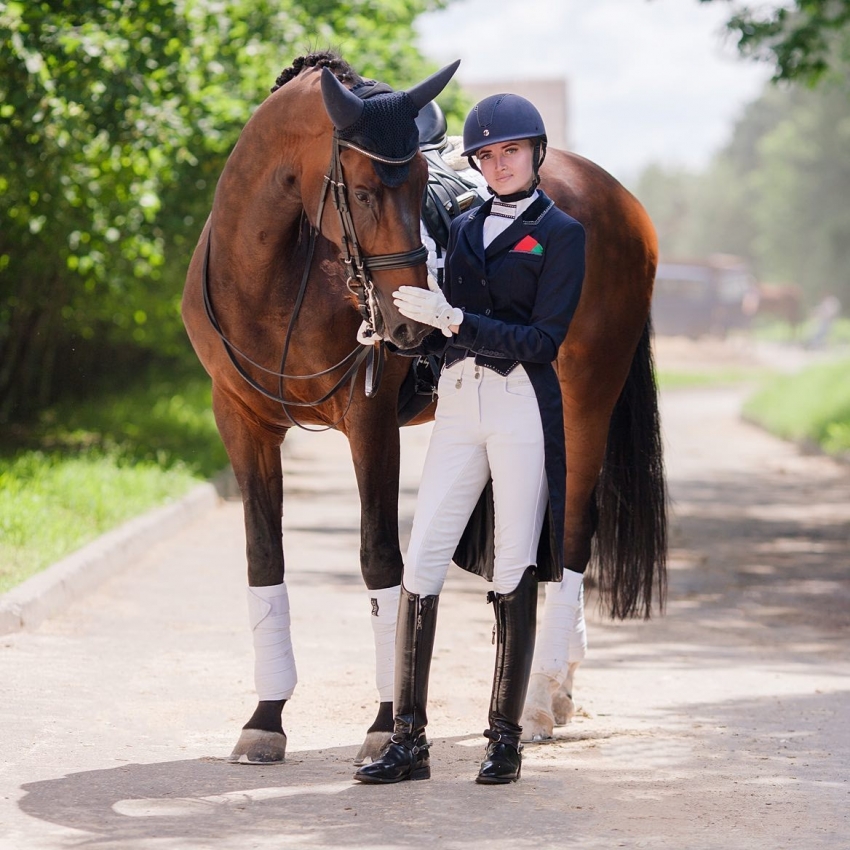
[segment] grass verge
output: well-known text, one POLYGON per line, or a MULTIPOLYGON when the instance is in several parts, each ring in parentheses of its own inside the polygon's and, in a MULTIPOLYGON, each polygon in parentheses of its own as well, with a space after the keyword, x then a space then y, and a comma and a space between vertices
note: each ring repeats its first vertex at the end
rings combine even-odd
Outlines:
POLYGON ((850 456, 850 359, 812 366, 796 374, 774 378, 748 400, 744 407, 744 416, 782 438, 800 442, 814 443, 827 453, 837 456, 850 456))
POLYGON ((226 466, 227 459, 211 413, 209 381, 194 374, 181 373, 168 375, 154 374, 135 386, 82 402, 63 404, 45 411, 37 422, 0 431, 0 593, 9 590, 52 563, 124 521, 186 493, 196 483, 207 479, 226 466))
POLYGON ((698 372, 682 370, 662 369, 658 370, 656 375, 659 388, 663 390, 668 390, 727 386, 744 383, 762 382, 766 377, 774 373, 763 367, 720 368, 715 370, 698 372))

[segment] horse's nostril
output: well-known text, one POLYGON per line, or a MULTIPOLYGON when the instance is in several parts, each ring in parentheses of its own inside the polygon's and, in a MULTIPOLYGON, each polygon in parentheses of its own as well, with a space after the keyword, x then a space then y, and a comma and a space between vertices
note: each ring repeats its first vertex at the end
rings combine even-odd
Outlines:
POLYGON ((392 341, 401 349, 412 348, 419 344, 423 338, 428 332, 428 328, 415 324, 400 324, 393 329, 392 336, 392 341))

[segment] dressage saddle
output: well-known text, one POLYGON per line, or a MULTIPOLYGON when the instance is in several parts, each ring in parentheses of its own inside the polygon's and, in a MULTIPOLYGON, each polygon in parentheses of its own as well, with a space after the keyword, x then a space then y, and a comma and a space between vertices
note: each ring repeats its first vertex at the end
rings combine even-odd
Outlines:
POLYGON ((429 177, 421 213, 423 224, 440 251, 444 251, 447 245, 450 225, 453 218, 462 212, 483 203, 483 198, 478 194, 476 184, 465 178, 445 162, 442 156, 448 145, 446 118, 439 106, 432 101, 422 109, 416 119, 419 136, 419 147, 428 164, 429 177))

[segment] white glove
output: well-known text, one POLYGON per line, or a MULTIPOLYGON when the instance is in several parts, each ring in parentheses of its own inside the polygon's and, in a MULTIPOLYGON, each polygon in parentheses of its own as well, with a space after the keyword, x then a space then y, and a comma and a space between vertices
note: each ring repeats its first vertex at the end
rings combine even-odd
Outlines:
POLYGON ((452 331, 448 329, 453 325, 460 325, 463 320, 463 312, 458 308, 453 307, 449 304, 441 290, 429 280, 429 290, 408 286, 403 286, 393 293, 394 303, 401 314, 408 318, 440 329, 446 337, 452 337, 452 331))
POLYGON ((382 337, 371 329, 370 325, 363 319, 357 333, 357 340, 361 345, 370 346, 378 342, 382 341, 382 337))

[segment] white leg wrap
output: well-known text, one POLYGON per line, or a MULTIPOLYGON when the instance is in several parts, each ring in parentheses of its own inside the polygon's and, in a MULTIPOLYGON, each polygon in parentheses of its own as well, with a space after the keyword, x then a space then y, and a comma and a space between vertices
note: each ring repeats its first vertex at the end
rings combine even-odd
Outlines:
POLYGON ((563 682, 569 664, 579 662, 585 657, 587 644, 583 605, 583 574, 566 569, 561 583, 546 583, 543 623, 538 630, 532 672, 544 674, 563 682))
POLYGON ((253 635, 255 654, 255 686, 260 701, 288 699, 292 696, 297 680, 297 675, 291 639, 289 599, 286 584, 248 588, 248 600, 249 620, 253 635))
POLYGON ((395 635, 399 604, 400 586, 368 591, 372 607, 371 621, 375 645, 376 661, 376 683, 381 703, 393 701, 395 641, 395 635))

